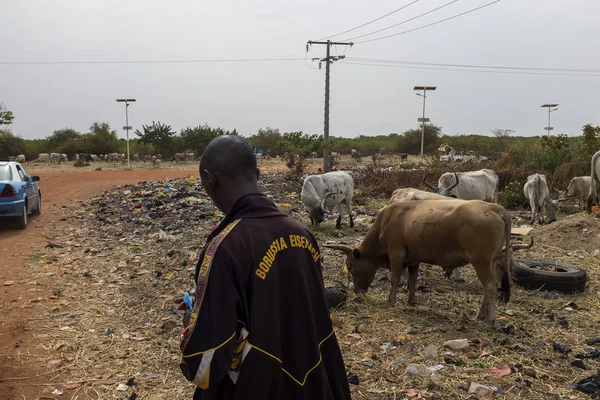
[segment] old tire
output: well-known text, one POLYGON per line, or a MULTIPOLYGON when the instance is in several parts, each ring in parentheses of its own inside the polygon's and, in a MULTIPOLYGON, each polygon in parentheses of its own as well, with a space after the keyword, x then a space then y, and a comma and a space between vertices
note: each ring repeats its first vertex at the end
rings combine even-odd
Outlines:
POLYGON ((23 209, 23 214, 20 216, 16 218, 17 227, 20 229, 25 229, 27 226, 28 219, 27 216, 27 206, 25 205, 23 209))
POLYGON ((522 259, 515 262, 511 270, 511 274, 515 283, 527 289, 536 290, 554 290, 566 293, 583 293, 585 289, 587 278, 586 272, 575 266, 567 263, 550 259, 522 259))

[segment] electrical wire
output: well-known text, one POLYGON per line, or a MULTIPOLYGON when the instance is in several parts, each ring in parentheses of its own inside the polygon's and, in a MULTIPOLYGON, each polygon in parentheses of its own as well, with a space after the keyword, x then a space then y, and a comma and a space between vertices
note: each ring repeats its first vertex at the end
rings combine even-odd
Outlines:
POLYGON ((452 67, 467 68, 495 69, 504 70, 544 71, 559 72, 600 73, 600 69, 584 69, 562 68, 527 67, 499 66, 464 64, 441 63, 421 62, 412 61, 392 60, 352 57, 347 57, 348 61, 370 62, 378 63, 407 65, 430 66, 452 67))
POLYGON ((380 20, 406 8, 413 4, 417 3, 420 0, 415 0, 410 3, 406 5, 392 11, 382 16, 363 24, 348 30, 339 33, 334 35, 324 37, 317 40, 318 41, 320 41, 332 38, 343 34, 348 33, 363 27, 380 20))
POLYGON ((239 62, 269 62, 292 61, 302 61, 302 58, 256 58, 254 59, 213 59, 181 60, 127 60, 105 61, 0 61, 0 65, 53 65, 76 64, 174 64, 197 63, 216 63, 239 62))
POLYGON ((369 33, 357 36, 350 38, 344 40, 349 41, 378 33, 395 27, 399 26, 417 19, 429 14, 446 7, 460 0, 453 0, 451 1, 431 10, 411 18, 395 24, 369 33))
POLYGON ((485 70, 469 69, 447 68, 428 67, 410 66, 403 65, 383 64, 360 62, 345 61, 339 64, 342 65, 356 65, 378 67, 398 68, 407 69, 429 70, 463 72, 491 73, 502 74, 515 74, 528 75, 551 76, 563 76, 586 77, 600 77, 600 74, 588 74, 566 73, 540 72, 515 71, 499 70, 485 70))
POLYGON ((355 44, 366 43, 385 39, 416 31, 448 21, 459 17, 476 11, 492 5, 501 1, 502 0, 496 0, 491 2, 456 15, 428 24, 408 30, 393 34, 384 36, 377 38, 365 40, 363 41, 355 42, 355 44))

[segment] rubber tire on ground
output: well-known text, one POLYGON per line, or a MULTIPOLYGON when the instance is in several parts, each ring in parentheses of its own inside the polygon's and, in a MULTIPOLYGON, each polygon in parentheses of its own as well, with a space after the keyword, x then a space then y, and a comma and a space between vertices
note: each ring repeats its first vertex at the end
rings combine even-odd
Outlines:
POLYGON ((587 276, 586 272, 575 266, 567 263, 550 259, 522 259, 516 261, 512 267, 511 274, 515 283, 527 289, 536 290, 554 290, 566 293, 583 293, 585 289, 587 280, 587 276), (562 272, 541 270, 532 267, 539 265, 556 266, 563 270, 562 272))
POLYGON ((38 205, 37 209, 32 211, 32 214, 37 215, 41 215, 42 211, 42 200, 41 195, 38 195, 38 205))
POLYGON ((18 217, 17 217, 16 221, 17 223, 17 227, 20 229, 25 229, 27 226, 27 208, 25 205, 24 207, 22 216, 18 217))

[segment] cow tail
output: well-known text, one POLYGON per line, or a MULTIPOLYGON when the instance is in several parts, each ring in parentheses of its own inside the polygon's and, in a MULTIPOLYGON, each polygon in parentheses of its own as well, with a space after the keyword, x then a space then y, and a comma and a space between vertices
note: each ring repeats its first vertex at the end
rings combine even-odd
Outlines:
MULTIPOLYGON (((600 150, 593 155, 591 162, 591 175, 590 190, 588 195, 587 208, 587 212, 589 213, 591 212, 591 208, 595 199, 596 195, 595 169, 596 164, 600 158, 600 150)), ((597 178, 600 180, 600 177, 597 178)))
POLYGON ((511 267, 510 263, 511 245, 511 218, 509 213, 505 209, 502 214, 502 218, 505 226, 505 254, 504 271, 502 275, 501 284, 501 300, 508 304, 510 297, 510 292, 511 286, 510 277, 511 267))

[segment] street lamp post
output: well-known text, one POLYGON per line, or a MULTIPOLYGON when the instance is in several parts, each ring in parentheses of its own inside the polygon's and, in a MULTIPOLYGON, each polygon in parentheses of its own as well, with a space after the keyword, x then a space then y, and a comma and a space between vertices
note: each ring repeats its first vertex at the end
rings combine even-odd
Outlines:
POLYGON ((428 90, 432 91, 436 90, 436 87, 430 86, 414 86, 413 90, 423 91, 423 94, 417 93, 417 95, 423 97, 423 113, 422 118, 418 118, 418 122, 422 122, 422 127, 421 150, 421 159, 424 155, 424 145, 425 123, 429 122, 429 118, 425 118, 425 113, 426 93, 428 90))
POLYGON ((129 131, 131 127, 128 122, 128 111, 129 103, 132 102, 136 102, 136 99, 116 99, 117 102, 124 102, 126 107, 126 125, 122 128, 127 131, 126 132, 127 153, 128 169, 131 169, 130 160, 129 139, 129 131))
POLYGON ((547 130, 547 135, 549 139, 550 133, 550 131, 553 130, 553 127, 551 127, 550 120, 550 113, 559 109, 557 108, 558 104, 557 104, 545 104, 540 107, 544 108, 548 108, 548 124, 545 130, 547 130))

